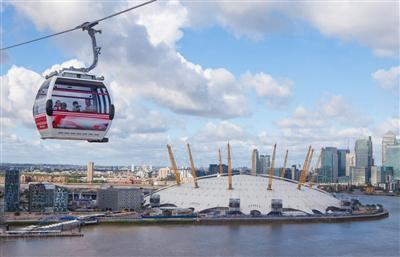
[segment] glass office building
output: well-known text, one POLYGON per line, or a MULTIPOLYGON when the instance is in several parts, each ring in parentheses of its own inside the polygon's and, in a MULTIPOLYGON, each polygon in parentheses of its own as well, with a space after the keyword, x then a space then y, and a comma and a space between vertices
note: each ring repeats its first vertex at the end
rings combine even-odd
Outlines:
POLYGON ((337 148, 333 147, 327 147, 322 150, 324 151, 323 152, 321 162, 321 172, 319 178, 319 182, 322 183, 333 183, 337 182, 338 176, 338 170, 339 166, 338 159, 338 152, 337 148))
POLYGON ((393 179, 396 180, 400 180, 400 144, 395 144, 397 145, 390 145, 386 146, 385 156, 386 154, 385 162, 385 166, 388 167, 392 167, 393 169, 393 179))
POLYGON ((338 160, 338 177, 341 177, 346 176, 346 155, 351 152, 347 149, 339 149, 337 150, 338 160))
POLYGON ((20 175, 19 170, 7 170, 5 174, 5 199, 4 197, 5 205, 5 211, 10 212, 14 212, 19 211, 19 195, 20 179, 20 175))
POLYGON ((366 168, 367 180, 369 180, 371 172, 371 165, 372 167, 374 165, 373 160, 373 151, 371 137, 367 138, 369 139, 360 139, 356 140, 355 145, 355 155, 356 167, 361 168, 363 167, 366 168))

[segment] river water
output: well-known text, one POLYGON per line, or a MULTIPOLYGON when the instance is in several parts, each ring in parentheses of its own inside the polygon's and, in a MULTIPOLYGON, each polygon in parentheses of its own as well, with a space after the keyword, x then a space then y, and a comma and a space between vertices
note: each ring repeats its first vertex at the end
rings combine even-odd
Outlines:
POLYGON ((0 241, 0 256, 128 256, 364 256, 400 256, 400 198, 396 197, 368 196, 359 196, 361 203, 381 203, 389 210, 390 214, 388 218, 377 220, 340 223, 333 223, 265 225, 173 225, 153 226, 107 225, 89 226, 83 229, 85 236, 81 238, 22 239, 0 241))

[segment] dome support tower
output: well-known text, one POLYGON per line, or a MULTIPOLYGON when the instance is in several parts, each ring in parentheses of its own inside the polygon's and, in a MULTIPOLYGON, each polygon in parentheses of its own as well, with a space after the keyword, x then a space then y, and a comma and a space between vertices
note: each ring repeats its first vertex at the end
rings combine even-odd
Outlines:
POLYGON ((232 165, 231 160, 230 145, 228 141, 228 189, 231 190, 233 189, 232 182, 232 165))
POLYGON ((273 151, 272 160, 270 169, 269 173, 268 188, 266 189, 271 190, 272 190, 272 180, 274 173, 274 166, 276 150, 276 144, 274 144, 273 151))

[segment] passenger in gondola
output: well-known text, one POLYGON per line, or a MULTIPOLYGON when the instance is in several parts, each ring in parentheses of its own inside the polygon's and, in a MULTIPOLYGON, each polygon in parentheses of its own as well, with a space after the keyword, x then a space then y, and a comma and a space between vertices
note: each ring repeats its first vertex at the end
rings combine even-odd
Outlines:
POLYGON ((91 99, 85 99, 85 112, 93 112, 95 111, 94 108, 91 103, 91 99))
POLYGON ((73 103, 73 107, 72 111, 75 112, 80 112, 80 107, 81 107, 77 101, 74 101, 73 103))
POLYGON ((62 102, 61 105, 61 110, 64 111, 68 111, 67 108, 67 104, 64 102, 62 102))
POLYGON ((59 100, 57 100, 54 105, 54 110, 61 110, 61 101, 59 100))

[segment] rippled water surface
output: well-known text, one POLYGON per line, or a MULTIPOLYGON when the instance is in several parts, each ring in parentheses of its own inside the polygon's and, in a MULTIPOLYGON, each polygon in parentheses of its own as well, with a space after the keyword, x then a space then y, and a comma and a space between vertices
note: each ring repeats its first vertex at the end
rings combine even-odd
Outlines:
POLYGON ((111 225, 91 226, 84 228, 84 238, 64 238, 17 240, 0 241, 0 256, 400 256, 400 197, 360 196, 360 200, 364 203, 380 203, 391 212, 387 219, 356 222, 323 224, 294 224, 272 225, 198 225, 133 226, 125 225, 111 225))

